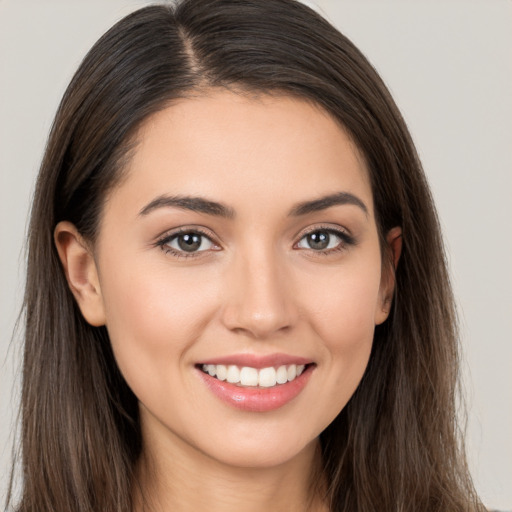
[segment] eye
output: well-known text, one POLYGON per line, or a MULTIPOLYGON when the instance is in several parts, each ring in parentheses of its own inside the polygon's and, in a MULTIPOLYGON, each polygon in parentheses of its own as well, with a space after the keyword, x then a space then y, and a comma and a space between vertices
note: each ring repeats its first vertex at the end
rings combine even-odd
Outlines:
POLYGON ((163 239, 157 243, 165 250, 177 254, 186 255, 210 250, 216 247, 212 240, 204 234, 197 231, 191 231, 185 231, 173 234, 163 239))
POLYGON ((316 251, 324 251, 338 248, 350 243, 348 239, 349 237, 344 233, 331 230, 323 229, 319 230, 313 231, 303 236, 298 243, 296 247, 303 249, 310 249, 316 251))

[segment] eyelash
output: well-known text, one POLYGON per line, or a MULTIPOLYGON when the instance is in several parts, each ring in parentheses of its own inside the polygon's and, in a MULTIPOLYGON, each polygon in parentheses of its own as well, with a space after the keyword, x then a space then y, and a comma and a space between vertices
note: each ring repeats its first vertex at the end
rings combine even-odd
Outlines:
MULTIPOLYGON (((170 254, 174 257, 179 259, 188 258, 196 258, 208 251, 196 251, 188 253, 185 251, 179 251, 169 246, 171 242, 181 235, 187 234, 198 235, 207 239, 215 246, 216 245, 209 233, 199 228, 196 227, 192 228, 182 228, 169 234, 166 234, 156 241, 155 246, 159 247, 166 254, 170 254)), ((335 236, 341 240, 336 247, 324 250, 320 250, 308 249, 315 255, 322 255, 326 256, 334 254, 344 250, 351 246, 356 245, 356 239, 343 230, 329 227, 317 226, 301 234, 299 241, 295 243, 293 247, 299 249, 297 246, 304 238, 315 233, 322 232, 335 236)))
POLYGON ((328 226, 315 226, 315 227, 306 231, 301 234, 298 242, 293 247, 297 246, 303 239, 312 234, 321 232, 333 235, 340 239, 340 242, 333 248, 321 250, 308 249, 316 256, 320 255, 323 256, 327 256, 335 254, 348 249, 351 246, 357 245, 356 239, 344 230, 342 229, 338 229, 328 226))
POLYGON ((169 234, 169 232, 156 241, 155 245, 163 250, 165 254, 170 254, 174 257, 179 259, 188 258, 196 258, 208 251, 199 251, 187 253, 186 251, 179 251, 169 246, 172 241, 181 235, 188 234, 199 235, 209 240, 214 245, 216 245, 211 236, 208 232, 204 231, 200 228, 195 227, 193 228, 182 228, 169 234))

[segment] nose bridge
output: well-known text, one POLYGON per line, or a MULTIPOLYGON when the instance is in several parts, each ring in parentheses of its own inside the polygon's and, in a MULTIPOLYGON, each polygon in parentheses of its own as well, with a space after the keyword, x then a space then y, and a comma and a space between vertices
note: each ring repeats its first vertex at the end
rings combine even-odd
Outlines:
POLYGON ((228 271, 230 275, 228 281, 230 290, 226 290, 226 302, 224 312, 224 321, 227 327, 232 330, 243 331, 256 338, 263 338, 291 327, 296 320, 295 307, 289 284, 287 280, 287 270, 282 259, 271 245, 251 244, 246 249, 237 253, 228 271))

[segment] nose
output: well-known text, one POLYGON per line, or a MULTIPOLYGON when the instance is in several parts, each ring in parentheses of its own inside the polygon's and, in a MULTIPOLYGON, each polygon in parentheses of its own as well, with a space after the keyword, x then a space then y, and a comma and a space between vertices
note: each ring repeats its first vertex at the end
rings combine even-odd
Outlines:
POLYGON ((291 329, 298 319, 298 313, 290 280, 287 277, 288 273, 284 265, 279 263, 278 258, 269 251, 263 254, 261 250, 259 255, 254 254, 249 257, 238 257, 227 271, 229 275, 226 281, 226 288, 224 296, 225 303, 222 314, 223 323, 229 330, 244 334, 256 339, 264 339, 291 329))

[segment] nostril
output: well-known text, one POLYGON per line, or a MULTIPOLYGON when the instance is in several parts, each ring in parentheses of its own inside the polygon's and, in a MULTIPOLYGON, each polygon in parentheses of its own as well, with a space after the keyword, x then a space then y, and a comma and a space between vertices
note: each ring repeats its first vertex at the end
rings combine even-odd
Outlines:
POLYGON ((233 268, 224 290, 225 294, 223 297, 224 307, 221 312, 223 323, 229 330, 241 334, 246 334, 257 339, 262 339, 274 334, 289 332, 296 322, 298 317, 297 308, 294 295, 290 288, 290 279, 287 278, 285 269, 280 269, 277 264, 275 254, 269 252, 262 255, 260 251, 259 256, 250 255, 250 261, 246 258, 240 258, 233 268))
POLYGON ((291 312, 289 307, 277 306, 272 310, 262 311, 248 304, 239 304, 237 305, 230 305, 223 313, 223 322, 226 327, 233 332, 240 334, 247 334, 257 339, 264 338, 277 333, 282 334, 288 332, 292 329, 295 322, 294 316, 291 312))

